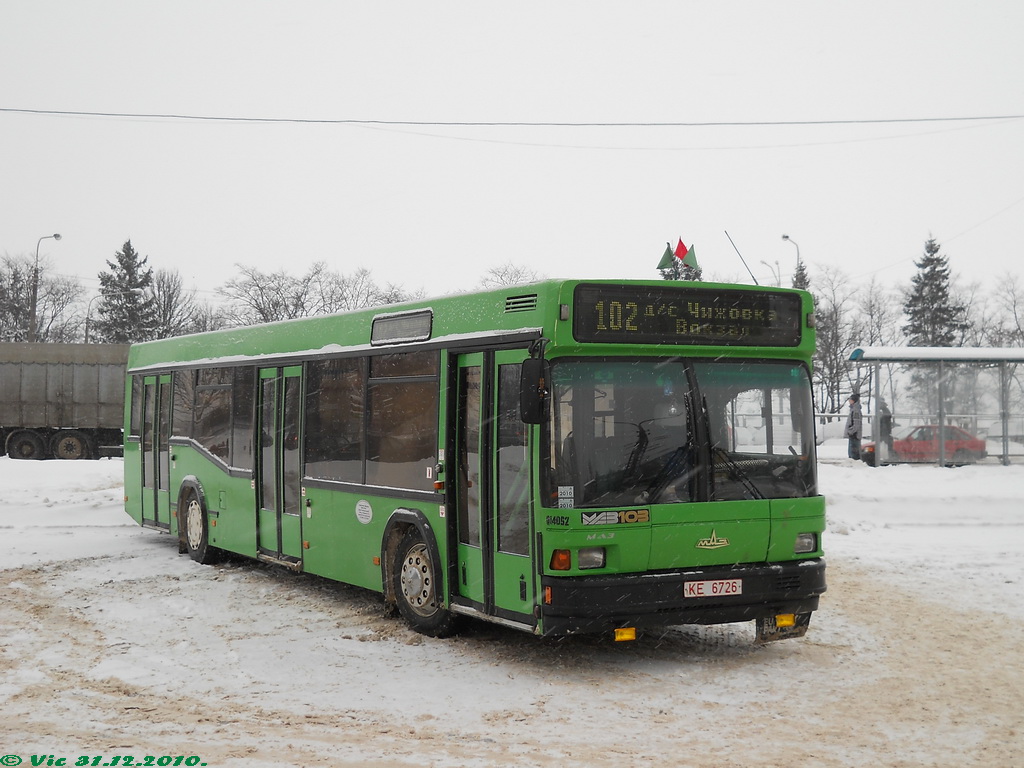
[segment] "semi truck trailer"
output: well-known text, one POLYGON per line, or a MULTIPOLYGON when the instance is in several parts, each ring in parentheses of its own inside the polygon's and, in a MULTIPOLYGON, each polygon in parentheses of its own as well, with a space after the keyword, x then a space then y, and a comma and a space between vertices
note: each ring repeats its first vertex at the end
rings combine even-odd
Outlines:
POLYGON ((129 345, 62 343, 0 343, 0 436, 5 452, 13 459, 92 459, 120 454, 122 450, 122 430, 124 418, 125 372, 129 345))

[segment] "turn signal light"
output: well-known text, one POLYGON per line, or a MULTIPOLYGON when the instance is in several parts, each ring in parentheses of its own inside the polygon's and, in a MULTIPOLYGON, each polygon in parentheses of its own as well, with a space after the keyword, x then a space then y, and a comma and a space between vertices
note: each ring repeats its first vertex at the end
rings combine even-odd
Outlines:
POLYGON ((625 628, 616 628, 614 631, 614 639, 616 642, 625 641, 632 641, 636 640, 636 627, 627 627, 625 628))
POLYGON ((571 569, 571 555, 570 550, 562 549, 557 549, 553 551, 550 562, 550 566, 551 570, 567 571, 571 569))

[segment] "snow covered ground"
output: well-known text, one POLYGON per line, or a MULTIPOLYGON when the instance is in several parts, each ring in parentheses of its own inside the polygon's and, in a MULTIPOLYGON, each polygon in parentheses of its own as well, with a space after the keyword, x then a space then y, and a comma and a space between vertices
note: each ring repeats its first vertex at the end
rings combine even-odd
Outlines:
POLYGON ((876 468, 844 459, 845 443, 828 441, 821 448, 820 486, 828 498, 829 589, 805 639, 754 646, 752 625, 676 628, 623 645, 592 637, 546 641, 481 623, 446 641, 421 637, 381 613, 378 596, 245 560, 202 567, 180 555, 171 537, 136 527, 122 510, 121 462, 17 462, 0 457, 0 752, 33 764, 32 755, 111 760, 115 756, 198 756, 207 766, 356 765, 393 766, 771 766, 800 763, 818 766, 983 766, 1020 764, 1024 740, 1024 466, 897 466, 876 468))

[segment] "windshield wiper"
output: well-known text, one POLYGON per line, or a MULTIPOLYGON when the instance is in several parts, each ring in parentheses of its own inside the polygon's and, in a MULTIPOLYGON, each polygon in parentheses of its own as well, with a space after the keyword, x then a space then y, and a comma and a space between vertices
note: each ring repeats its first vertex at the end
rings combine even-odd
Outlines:
POLYGON ((650 484, 640 495, 637 503, 655 503, 671 482, 677 478, 684 477, 688 480, 694 470, 689 464, 688 459, 691 455, 690 442, 688 441, 675 449, 669 456, 650 484))
POLYGON ((723 463, 728 467, 730 476, 735 480, 739 482, 752 497, 756 499, 765 499, 767 498, 757 487, 746 472, 732 457, 728 452, 721 448, 716 446, 713 450, 715 454, 721 458, 723 463))
POLYGON ((624 477, 630 480, 634 480, 639 477, 641 460, 646 450, 649 443, 649 437, 641 422, 636 425, 638 432, 637 441, 632 450, 627 460, 624 473, 624 477))

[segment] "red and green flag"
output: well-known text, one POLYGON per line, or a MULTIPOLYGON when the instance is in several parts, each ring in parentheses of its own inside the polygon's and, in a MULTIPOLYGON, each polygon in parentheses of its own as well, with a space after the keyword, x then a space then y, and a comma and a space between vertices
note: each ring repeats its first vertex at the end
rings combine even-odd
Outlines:
POLYGON ((666 249, 657 267, 660 270, 671 268, 675 259, 681 260, 683 266, 687 266, 694 269, 698 269, 698 265, 695 254, 695 248, 692 246, 688 248, 684 244, 680 238, 677 245, 673 251, 670 243, 666 243, 666 249))

